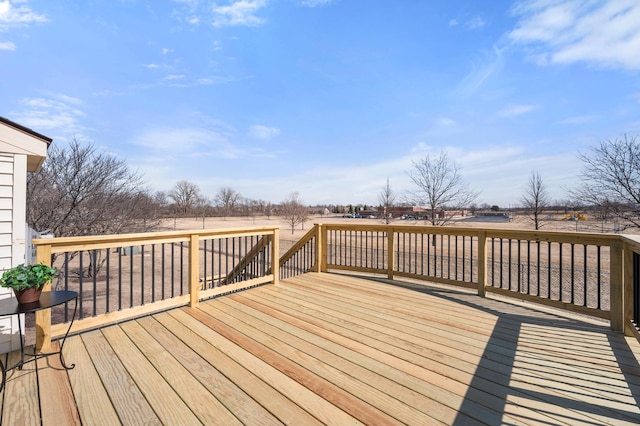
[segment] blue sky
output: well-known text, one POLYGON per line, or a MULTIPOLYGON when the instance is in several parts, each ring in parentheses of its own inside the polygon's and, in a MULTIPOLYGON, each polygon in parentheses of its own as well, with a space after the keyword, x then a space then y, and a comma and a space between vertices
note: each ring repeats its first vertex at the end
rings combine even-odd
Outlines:
POLYGON ((296 190, 305 203, 376 204, 387 179, 398 196, 413 188, 407 175, 416 159, 445 150, 461 168, 462 177, 481 193, 478 201, 503 206, 518 204, 531 171, 538 171, 555 199, 566 198, 565 189, 579 184, 580 163, 576 155, 607 139, 640 135, 640 3, 636 0, 528 0, 524 1, 318 0, 0 0, 0 114, 50 137, 63 146, 73 137, 90 141, 121 158, 144 175, 152 190, 169 190, 179 179, 194 182, 211 199, 223 187, 231 187, 247 198, 279 202, 296 190))

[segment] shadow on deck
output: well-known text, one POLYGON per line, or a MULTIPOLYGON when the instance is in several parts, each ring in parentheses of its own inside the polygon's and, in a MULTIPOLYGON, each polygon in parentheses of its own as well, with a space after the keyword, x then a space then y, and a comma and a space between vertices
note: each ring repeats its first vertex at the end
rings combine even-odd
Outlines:
POLYGON ((211 424, 443 424, 640 424, 640 345, 633 339, 611 332, 606 323, 545 308, 496 298, 483 299, 462 289, 315 272, 282 281, 280 286, 269 285, 199 303, 199 309, 180 308, 69 337, 64 349, 65 359, 77 367, 68 372, 42 362, 9 375, 6 389, 2 396, 2 424, 40 424, 70 424, 206 423, 211 424))

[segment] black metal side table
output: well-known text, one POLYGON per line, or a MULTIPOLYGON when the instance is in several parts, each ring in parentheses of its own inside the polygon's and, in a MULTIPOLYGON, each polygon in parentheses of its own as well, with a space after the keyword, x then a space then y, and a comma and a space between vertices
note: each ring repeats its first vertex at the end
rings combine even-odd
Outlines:
POLYGON ((16 368, 21 370, 24 364, 43 358, 54 355, 59 355, 60 361, 63 367, 68 370, 74 368, 75 364, 67 366, 64 360, 62 352, 63 346, 71 328, 76 315, 78 293, 74 291, 51 291, 42 293, 39 301, 22 305, 18 304, 15 298, 0 300, 0 316, 10 316, 22 314, 33 313, 45 309, 51 308, 75 300, 74 311, 69 326, 64 336, 62 337, 59 351, 47 353, 41 353, 25 354, 21 323, 19 320, 20 344, 21 356, 20 361, 11 366, 5 366, 0 358, 0 367, 2 370, 2 382, 0 385, 0 392, 5 388, 7 372, 16 368), (25 361, 25 355, 31 357, 25 361))

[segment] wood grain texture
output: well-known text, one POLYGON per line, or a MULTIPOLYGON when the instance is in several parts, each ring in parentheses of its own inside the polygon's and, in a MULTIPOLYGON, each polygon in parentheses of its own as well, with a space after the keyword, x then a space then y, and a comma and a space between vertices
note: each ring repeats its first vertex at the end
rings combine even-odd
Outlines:
MULTIPOLYGON (((634 339, 611 331, 605 321, 495 296, 479 297, 472 291, 408 280, 395 280, 328 273, 308 273, 297 277, 200 302, 198 308, 176 308, 71 337, 65 345, 65 359, 77 364, 75 370, 48 372, 40 368, 37 381, 35 369, 12 372, 4 395, 2 424, 39 424, 39 411, 25 410, 24 400, 38 401, 37 383, 41 389, 62 389, 56 404, 76 405, 82 424, 196 423, 215 424, 307 425, 312 424, 525 424, 595 424, 628 425, 640 423, 640 344, 634 339)), ((43 406, 43 424, 54 424, 46 401, 43 406)))

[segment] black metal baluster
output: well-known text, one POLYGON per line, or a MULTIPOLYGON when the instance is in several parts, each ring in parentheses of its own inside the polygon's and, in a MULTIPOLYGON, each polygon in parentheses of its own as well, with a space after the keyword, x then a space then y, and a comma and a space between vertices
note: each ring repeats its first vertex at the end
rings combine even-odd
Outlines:
POLYGON ((521 241, 519 238, 517 241, 518 246, 517 247, 517 284, 518 292, 523 292, 522 268, 521 247, 521 241))
POLYGON ((601 246, 597 246, 597 308, 601 310, 601 246))
POLYGON ((134 294, 133 287, 134 276, 133 269, 133 246, 130 246, 129 257, 129 307, 131 308, 134 306, 133 301, 133 292, 134 294))
POLYGON ((165 276, 165 270, 166 272, 165 265, 165 243, 161 243, 161 268, 162 272, 161 279, 161 296, 163 301, 165 298, 165 281, 166 283, 165 276))
POLYGON ((571 263, 570 284, 571 298, 570 300, 571 304, 574 304, 575 298, 575 244, 571 242, 570 248, 571 246, 570 254, 571 258, 570 265, 571 263))
POLYGON ((189 270, 187 269, 189 268, 185 268, 184 259, 184 242, 180 242, 180 293, 178 294, 183 295, 184 293, 184 273, 189 270))
MULTIPOLYGON (((69 290, 69 253, 65 251, 64 256, 64 268, 63 266, 64 274, 64 287, 65 291, 69 290)), ((69 321, 68 316, 68 309, 69 308, 65 307, 64 314, 64 319, 65 323, 69 321)))
POLYGON ((420 275, 424 277, 424 261, 425 257, 424 252, 424 233, 420 233, 420 253, 419 257, 420 261, 420 275))
MULTIPOLYGON (((458 280, 458 235, 454 235, 454 253, 453 257, 454 265, 453 267, 454 271, 454 280, 458 280)), ((451 266, 451 256, 449 259, 449 263, 451 266)), ((450 244, 450 236, 448 236, 449 240, 449 246, 450 244)))
POLYGON ((205 238, 203 241, 203 246, 204 250, 203 255, 203 279, 202 290, 207 289, 207 241, 205 238))
POLYGON ((588 304, 587 295, 587 291, 588 269, 588 260, 587 253, 588 249, 586 244, 584 245, 583 246, 583 264, 584 268, 583 273, 583 306, 587 306, 588 304))
POLYGON ((541 277, 541 266, 540 261, 541 263, 540 245, 540 241, 536 241, 537 261, 537 273, 536 290, 537 294, 536 295, 540 296, 541 292, 540 286, 541 282, 540 283, 541 277))
POLYGON ((79 288, 79 302, 78 300, 79 308, 79 317, 81 320, 84 316, 83 303, 84 296, 83 287, 83 256, 84 252, 79 250, 79 284, 78 282, 79 288))
POLYGON ((512 266, 512 241, 510 238, 508 241, 509 244, 508 249, 508 289, 513 291, 512 286, 512 282, 511 278, 512 274, 511 272, 512 266))
POLYGON ((92 262, 91 268, 93 293, 92 298, 93 303, 92 310, 92 315, 95 316, 97 315, 97 270, 98 272, 97 263, 97 250, 92 250, 89 255, 93 257, 92 262))
POLYGON ((559 256, 559 301, 563 301, 563 260, 562 255, 563 243, 560 242, 559 244, 558 242, 559 256))
POLYGON ((495 238, 492 237, 491 240, 491 284, 494 288, 495 286, 495 238))
POLYGON ((551 242, 547 242, 547 249, 548 253, 547 264, 548 265, 547 272, 547 293, 548 299, 552 299, 551 293, 552 273, 551 262, 552 248, 552 244, 551 242))
POLYGON ((172 242, 171 245, 171 298, 175 297, 175 243, 172 242))
POLYGON ((156 244, 152 244, 151 247, 152 252, 151 253, 151 267, 152 271, 151 278, 151 301, 155 303, 155 288, 156 284, 155 283, 156 275, 155 270, 156 270, 155 266, 156 248, 156 244))
POLYGON ((632 280, 633 288, 633 321, 637 328, 640 324, 640 255, 634 251, 633 256, 633 276, 632 280))
POLYGON ((145 268, 144 259, 144 250, 145 246, 141 244, 140 249, 140 270, 141 292, 141 305, 145 305, 145 276, 144 272, 145 268))
POLYGON ((431 240, 432 236, 428 234, 427 235, 427 276, 431 276, 431 246, 432 248, 431 240))
POLYGON ((527 285, 526 292, 527 294, 531 294, 531 241, 527 239, 527 278, 526 287, 527 285))
MULTIPOLYGON (((110 257, 111 249, 107 248, 106 251, 106 271, 105 286, 106 290, 105 305, 105 313, 110 313, 110 297, 111 293, 110 288, 110 257)), ((65 322, 67 321, 66 314, 65 316, 65 322)))
POLYGON ((504 271, 503 260, 504 262, 503 255, 503 238, 500 238, 500 288, 504 288, 503 269, 504 271))
POLYGON ((123 247, 119 247, 118 256, 118 311, 122 310, 123 287, 122 274, 122 262, 123 252, 125 248, 122 246, 123 247))

